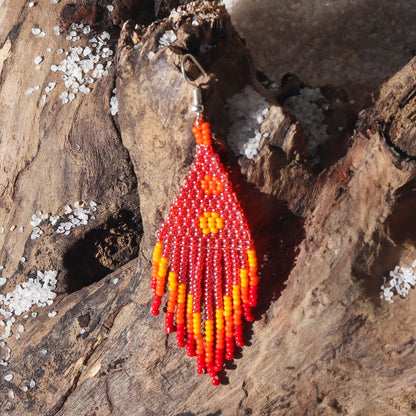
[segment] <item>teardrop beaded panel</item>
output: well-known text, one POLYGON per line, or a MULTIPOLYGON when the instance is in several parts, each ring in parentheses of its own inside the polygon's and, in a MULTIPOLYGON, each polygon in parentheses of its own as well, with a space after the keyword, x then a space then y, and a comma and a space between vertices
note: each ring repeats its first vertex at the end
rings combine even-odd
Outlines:
POLYGON ((256 255, 247 222, 224 168, 211 146, 211 130, 208 122, 197 120, 192 130, 197 143, 195 158, 179 194, 171 206, 167 217, 159 230, 152 261, 152 288, 154 295, 152 314, 158 315, 164 293, 167 285, 168 296, 165 321, 165 330, 168 334, 176 329, 177 346, 186 347, 188 355, 197 357, 197 372, 201 374, 208 371, 215 386, 219 384, 218 372, 222 370, 225 360, 233 360, 235 346, 244 347, 243 328, 243 319, 249 322, 254 320, 252 309, 256 304, 258 283, 256 255))

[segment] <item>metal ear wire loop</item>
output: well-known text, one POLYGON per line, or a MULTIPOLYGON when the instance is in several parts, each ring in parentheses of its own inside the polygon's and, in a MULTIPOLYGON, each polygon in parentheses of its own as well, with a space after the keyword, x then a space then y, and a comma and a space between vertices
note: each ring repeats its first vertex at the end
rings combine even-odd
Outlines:
POLYGON ((202 103, 202 97, 201 90, 200 86, 193 81, 191 81, 186 73, 184 66, 187 59, 191 60, 196 66, 199 70, 203 76, 209 76, 194 56, 190 54, 186 54, 182 57, 181 64, 181 72, 184 78, 188 83, 194 87, 193 94, 193 104, 191 108, 191 111, 197 114, 197 121, 202 117, 203 110, 204 112, 204 107, 202 103))

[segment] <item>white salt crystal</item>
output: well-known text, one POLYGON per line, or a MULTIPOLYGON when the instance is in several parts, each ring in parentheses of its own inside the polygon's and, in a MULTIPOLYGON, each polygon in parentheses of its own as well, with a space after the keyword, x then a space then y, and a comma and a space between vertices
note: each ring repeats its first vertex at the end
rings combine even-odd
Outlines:
POLYGON ((19 232, 23 232, 24 231, 24 227, 23 226, 18 229, 19 232))
POLYGON ((0 234, 3 234, 5 231, 5 229, 2 225, 0 228, 0 234))
POLYGON ((79 91, 85 94, 85 95, 89 94, 91 90, 89 90, 91 89, 85 86, 86 85, 82 85, 79 87, 79 91))
POLYGON ((24 326, 21 324, 19 324, 18 329, 19 332, 22 333, 24 332, 24 326))
POLYGON ((12 374, 8 374, 4 376, 4 380, 8 382, 12 381, 13 377, 13 376, 12 374))
POLYGON ((85 328, 82 328, 80 331, 80 333, 81 335, 85 333, 86 332, 85 328))
POLYGON ((31 235, 31 240, 34 240, 40 237, 41 234, 43 234, 43 231, 38 227, 34 227, 36 228, 33 228, 31 235))
POLYGON ((30 2, 28 5, 29 9, 30 8, 34 7, 35 3, 34 2, 30 2))
MULTIPOLYGON (((4 305, 8 307, 9 311, 17 316, 21 315, 28 310, 34 305, 44 302, 50 299, 55 299, 56 295, 54 291, 56 287, 56 280, 57 272, 52 270, 46 270, 44 273, 38 270, 36 278, 29 278, 28 281, 16 286, 14 290, 0 297, 0 305, 4 305)), ((7 321, 6 325, 10 329, 16 318, 12 317, 7 321)))
POLYGON ((16 340, 20 339, 21 335, 20 334, 16 334, 15 337, 16 340))
POLYGON ((25 257, 21 257, 20 260, 20 262, 25 262, 26 260, 26 258, 25 257))
POLYGON ((55 311, 50 312, 48 313, 48 317, 51 318, 55 317, 57 314, 57 312, 55 311))
POLYGON ((51 65, 51 71, 54 72, 58 71, 58 66, 54 65, 51 65))
POLYGON ((87 46, 83 51, 83 56, 87 56, 92 53, 92 49, 87 46))
POLYGON ((148 59, 151 60, 155 55, 156 54, 152 51, 151 50, 148 54, 148 59))
POLYGON ((36 56, 33 62, 37 65, 41 63, 43 61, 43 57, 41 56, 36 56))
POLYGON ((37 316, 37 312, 32 312, 31 316, 34 318, 38 317, 37 316))
POLYGON ((4 269, 4 266, 2 265, 0 265, 0 271, 4 269))
POLYGON ((7 281, 7 279, 3 277, 1 277, 0 280, 0 286, 3 286, 7 281))
POLYGON ((32 28, 31 31, 33 35, 37 36, 41 33, 41 29, 39 28, 32 28))
POLYGON ((42 31, 38 36, 39 38, 43 38, 46 34, 46 33, 42 31))
POLYGON ((30 221, 30 225, 32 225, 34 227, 38 226, 41 222, 41 218, 37 217, 34 213, 34 215, 32 215, 32 220, 30 221))
POLYGON ((27 386, 23 386, 22 389, 23 392, 27 392, 28 391, 28 387, 27 386))
POLYGON ((36 385, 35 381, 32 379, 31 381, 30 379, 29 386, 32 390, 36 385))
POLYGON ((86 34, 90 33, 91 30, 89 25, 86 25, 83 29, 83 33, 86 34))
POLYGON ((308 88, 306 87, 299 90, 299 94, 288 98, 284 103, 285 107, 289 108, 295 115, 302 125, 308 137, 308 144, 309 152, 312 156, 316 156, 320 145, 324 143, 328 138, 327 129, 325 122, 325 116, 322 108, 316 102, 321 102, 325 103, 326 99, 322 94, 320 88, 308 88))
POLYGON ((8 397, 13 400, 15 397, 14 391, 10 389, 9 391, 8 389, 8 397))
POLYGON ((52 225, 55 225, 59 219, 60 217, 59 215, 53 216, 51 215, 49 219, 52 225))
POLYGON ((262 116, 265 110, 268 110, 269 105, 262 96, 257 93, 251 86, 247 85, 241 92, 231 97, 227 100, 228 112, 230 120, 232 124, 229 133, 229 142, 232 149, 236 154, 242 154, 251 159, 257 154, 261 139, 260 127, 263 120, 262 116))
POLYGON ((160 48, 168 46, 174 42, 177 38, 177 37, 174 31, 173 30, 169 30, 165 32, 159 40, 159 48, 160 48))
POLYGON ((107 5, 107 9, 111 12, 114 10, 114 6, 112 5, 107 5))
POLYGON ((114 278, 110 281, 115 285, 118 283, 119 279, 118 278, 114 278))
POLYGON ((380 298, 392 303, 393 302, 392 297, 396 294, 402 297, 406 297, 408 294, 411 288, 416 286, 416 275, 413 268, 408 268, 404 267, 396 266, 394 270, 390 271, 389 275, 390 279, 387 283, 387 277, 383 277, 384 284, 381 287, 380 298))
POLYGON ((51 52, 52 50, 53 49, 49 47, 45 50, 48 52, 51 52))
POLYGON ((118 100, 116 96, 112 96, 110 100, 110 112, 113 116, 117 114, 118 114, 118 109, 119 111, 118 104, 118 100))
POLYGON ((59 97, 61 100, 63 104, 65 104, 69 102, 68 96, 68 92, 66 91, 64 91, 59 97))
POLYGON ((41 351, 40 349, 41 354, 46 355, 47 354, 47 350, 46 349, 42 349, 41 351))
POLYGON ((110 38, 110 34, 108 32, 104 31, 103 31, 101 35, 100 35, 103 40, 109 40, 110 38))
POLYGON ((17 228, 15 227, 17 226, 13 225, 10 227, 10 231, 13 231, 17 228))

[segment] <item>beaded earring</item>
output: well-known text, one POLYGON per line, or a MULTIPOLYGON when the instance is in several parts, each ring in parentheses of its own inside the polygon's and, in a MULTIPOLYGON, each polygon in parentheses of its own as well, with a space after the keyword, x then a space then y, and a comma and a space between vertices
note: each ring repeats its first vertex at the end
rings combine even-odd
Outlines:
POLYGON ((176 331, 177 346, 186 347, 188 356, 197 356, 197 371, 200 375, 207 371, 211 377, 213 386, 221 384, 217 373, 223 369, 224 359, 233 360, 235 346, 244 347, 243 318, 250 323, 254 320, 252 309, 256 304, 258 283, 256 255, 246 220, 225 170, 211 144, 211 132, 209 123, 203 120, 203 108, 200 88, 190 81, 184 70, 184 63, 188 58, 196 65, 203 75, 207 75, 197 60, 190 53, 182 57, 181 67, 182 73, 187 82, 194 86, 194 104, 191 109, 196 115, 196 121, 192 129, 196 142, 195 160, 190 169, 180 190, 159 230, 152 260, 152 289, 155 297, 151 309, 152 315, 158 315, 167 282, 168 296, 165 321, 165 333, 176 331))

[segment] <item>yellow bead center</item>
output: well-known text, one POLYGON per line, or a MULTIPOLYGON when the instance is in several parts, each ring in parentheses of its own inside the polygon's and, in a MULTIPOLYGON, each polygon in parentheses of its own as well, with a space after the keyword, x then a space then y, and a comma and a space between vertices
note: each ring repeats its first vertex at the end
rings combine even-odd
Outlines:
POLYGON ((212 234, 217 234, 219 230, 223 228, 224 226, 224 222, 223 220, 217 212, 204 212, 202 216, 199 219, 199 225, 203 234, 205 235, 212 234))

